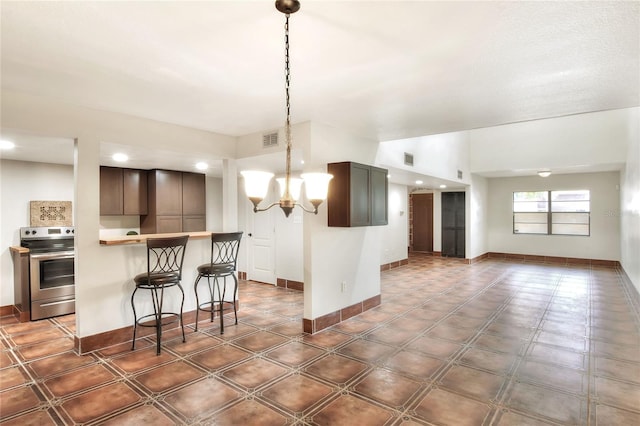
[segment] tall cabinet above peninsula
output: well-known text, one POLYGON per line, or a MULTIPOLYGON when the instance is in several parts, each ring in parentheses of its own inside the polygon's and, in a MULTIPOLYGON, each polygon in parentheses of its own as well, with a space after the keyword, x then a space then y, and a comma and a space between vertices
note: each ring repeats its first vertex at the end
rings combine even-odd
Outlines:
POLYGON ((156 169, 148 171, 148 214, 141 217, 140 229, 142 234, 170 233, 181 232, 202 231, 206 229, 205 174, 200 174, 156 169))

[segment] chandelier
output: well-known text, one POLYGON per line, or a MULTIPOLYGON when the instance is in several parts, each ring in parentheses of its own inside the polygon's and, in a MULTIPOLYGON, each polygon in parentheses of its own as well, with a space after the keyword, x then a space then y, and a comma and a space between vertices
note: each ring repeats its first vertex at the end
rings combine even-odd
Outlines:
POLYGON ((267 194, 273 173, 262 171, 242 171, 241 174, 245 181, 245 190, 246 194, 254 206, 253 211, 258 212, 265 211, 276 205, 280 206, 287 218, 295 206, 298 206, 307 212, 317 214, 319 205, 327 198, 328 185, 333 176, 326 173, 302 173, 299 178, 291 177, 291 131, 290 108, 290 71, 289 48, 289 15, 296 12, 300 9, 300 2, 296 0, 275 0, 277 10, 285 14, 285 88, 286 112, 285 132, 286 148, 286 166, 285 177, 276 179, 280 187, 281 199, 264 208, 258 208, 259 204, 267 194), (306 207, 298 202, 303 183, 306 191, 306 197, 313 207, 313 209, 306 207))

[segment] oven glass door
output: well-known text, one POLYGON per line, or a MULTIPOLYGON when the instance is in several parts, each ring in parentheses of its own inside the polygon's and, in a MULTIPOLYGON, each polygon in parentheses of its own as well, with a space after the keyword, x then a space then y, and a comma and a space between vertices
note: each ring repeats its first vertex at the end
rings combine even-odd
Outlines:
POLYGON ((39 261, 40 289, 48 289, 56 287, 74 284, 74 258, 57 258, 39 261))
POLYGON ((75 281, 74 270, 74 252, 55 252, 51 253, 33 254, 30 257, 31 273, 31 296, 32 300, 39 300, 74 294, 74 285, 75 281))

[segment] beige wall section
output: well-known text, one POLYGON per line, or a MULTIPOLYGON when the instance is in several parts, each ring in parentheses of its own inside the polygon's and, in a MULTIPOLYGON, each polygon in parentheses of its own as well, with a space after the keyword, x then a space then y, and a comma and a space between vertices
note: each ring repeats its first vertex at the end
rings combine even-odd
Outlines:
MULTIPOLYGON (((55 200, 74 201, 74 183, 73 166, 5 160, 0 160, 0 272, 0 306, 14 305, 13 265, 8 246, 18 246, 20 243, 19 228, 29 226, 29 212, 31 200, 55 200)), ((69 140, 69 147, 73 144, 73 140, 69 140)))
POLYGON ((620 260, 620 252, 619 181, 619 172, 603 172, 601 173, 554 175, 546 178, 534 177, 497 178, 489 179, 488 214, 488 251, 495 252, 553 256, 608 260, 620 260), (513 191, 563 190, 572 189, 589 189, 591 198, 591 236, 537 235, 513 234, 512 202, 513 191))
MULTIPOLYGON (((208 153, 230 158, 235 158, 235 138, 134 117, 71 106, 36 97, 8 92, 2 92, 2 127, 49 136, 77 138, 77 146, 75 168, 75 210, 76 244, 78 256, 76 270, 77 292, 77 334, 80 338, 133 324, 129 299, 131 292, 131 278, 145 268, 145 251, 143 245, 105 247, 98 244, 99 220, 99 146, 102 141, 169 151, 175 150, 208 153)), ((189 241, 183 281, 187 287, 195 277, 195 265, 204 261, 208 252, 208 242, 204 240, 189 241)), ((193 310, 196 305, 192 292, 186 292, 185 310, 193 310)))

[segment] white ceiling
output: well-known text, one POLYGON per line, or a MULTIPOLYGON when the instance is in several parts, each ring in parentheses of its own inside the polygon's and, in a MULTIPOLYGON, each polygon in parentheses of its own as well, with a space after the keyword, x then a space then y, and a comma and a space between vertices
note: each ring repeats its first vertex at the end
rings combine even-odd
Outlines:
MULTIPOLYGON (((534 2, 320 1, 302 0, 301 11, 291 16, 292 122, 315 121, 383 141, 640 105, 640 2, 534 2)), ((272 1, 72 2, 1 2, 1 89, 41 95, 72 103, 237 136, 281 127, 284 120, 284 16, 275 10, 272 1)))

